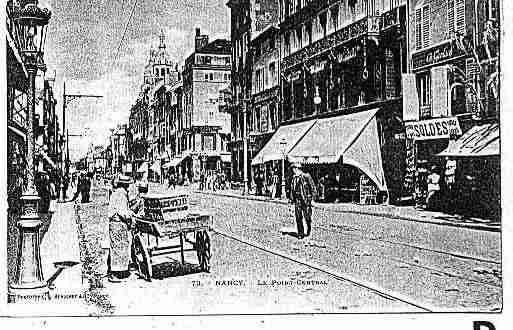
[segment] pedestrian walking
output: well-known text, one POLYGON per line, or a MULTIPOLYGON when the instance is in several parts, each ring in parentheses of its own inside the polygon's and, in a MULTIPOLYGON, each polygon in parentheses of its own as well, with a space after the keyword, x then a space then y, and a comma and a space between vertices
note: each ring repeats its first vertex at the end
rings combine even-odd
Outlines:
POLYGON ((428 191, 426 200, 427 210, 437 210, 439 204, 440 182, 440 176, 437 172, 437 168, 435 165, 431 167, 431 172, 427 178, 427 189, 428 191))
POLYGON ((291 200, 295 207, 295 215, 298 233, 297 233, 299 240, 311 234, 312 201, 316 198, 316 191, 314 182, 310 175, 302 171, 300 163, 295 163, 291 166, 294 173, 291 184, 291 200), (304 230, 303 219, 306 223, 307 230, 305 235, 304 230))
POLYGON ((117 187, 112 194, 109 202, 108 209, 110 247, 109 259, 111 273, 109 279, 110 282, 121 282, 125 280, 129 277, 129 267, 131 260, 131 250, 132 236, 130 230, 134 227, 135 213, 130 209, 128 199, 128 191, 131 180, 128 176, 120 175, 117 180, 117 187))
POLYGON ((50 182, 48 174, 44 171, 40 171, 35 184, 37 192, 40 198, 39 208, 39 212, 44 213, 48 213, 49 209, 51 197, 50 186, 50 182))
POLYGON ((199 188, 200 190, 204 190, 205 188, 205 174, 203 170, 200 174, 200 183, 199 188))
POLYGON ((81 203, 89 203, 90 201, 90 194, 91 184, 91 179, 93 175, 92 173, 88 173, 88 174, 84 176, 82 183, 81 197, 81 203))
POLYGON ((175 174, 172 172, 170 172, 168 176, 168 188, 171 188, 171 186, 174 190, 176 187, 176 183, 175 174))

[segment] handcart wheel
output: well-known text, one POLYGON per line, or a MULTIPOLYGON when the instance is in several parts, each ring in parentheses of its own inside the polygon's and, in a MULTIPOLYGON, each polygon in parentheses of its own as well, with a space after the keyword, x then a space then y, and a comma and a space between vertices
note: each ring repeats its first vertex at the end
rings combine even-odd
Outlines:
POLYGON ((148 249, 139 235, 134 237, 134 247, 135 261, 137 265, 138 271, 141 277, 150 282, 152 278, 152 266, 151 259, 148 252, 148 249))
POLYGON ((202 271, 206 272, 210 272, 210 263, 211 253, 210 248, 211 246, 210 239, 206 231, 201 231, 196 233, 196 248, 199 264, 202 271))

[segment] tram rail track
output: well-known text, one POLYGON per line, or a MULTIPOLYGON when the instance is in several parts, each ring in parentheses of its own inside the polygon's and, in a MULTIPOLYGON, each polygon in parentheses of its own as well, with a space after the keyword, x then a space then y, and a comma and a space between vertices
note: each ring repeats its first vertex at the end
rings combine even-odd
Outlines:
POLYGON ((372 283, 332 270, 327 269, 321 265, 311 261, 302 260, 302 259, 260 244, 224 231, 219 229, 213 229, 212 231, 216 234, 226 238, 234 240, 238 242, 268 253, 288 260, 313 269, 328 275, 340 281, 346 282, 363 289, 368 290, 380 296, 393 301, 397 301, 416 308, 426 313, 430 312, 434 312, 436 308, 425 303, 416 301, 413 299, 396 292, 391 291, 380 287, 372 283))

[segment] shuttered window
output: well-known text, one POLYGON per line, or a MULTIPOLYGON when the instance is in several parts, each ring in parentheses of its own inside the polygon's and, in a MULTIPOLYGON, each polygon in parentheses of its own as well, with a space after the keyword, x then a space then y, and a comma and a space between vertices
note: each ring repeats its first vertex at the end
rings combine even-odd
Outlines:
POLYGON ((448 0, 448 5, 447 3, 448 9, 447 7, 448 27, 448 36, 450 39, 453 35, 455 31, 455 15, 454 11, 455 7, 454 4, 454 0, 448 0))
POLYGON ((416 49, 424 48, 429 46, 431 42, 430 25, 430 9, 429 5, 425 5, 420 7, 415 10, 415 37, 416 49))
POLYGON ((448 115, 448 92, 449 88, 448 79, 448 70, 446 66, 438 66, 431 69, 431 77, 432 81, 431 85, 432 93, 432 116, 436 118, 437 117, 444 117, 448 115))
POLYGON ((421 49, 422 47, 422 13, 420 8, 416 10, 415 15, 415 41, 416 49, 421 49))
POLYGON ((457 32, 462 35, 466 34, 465 33, 465 0, 455 0, 455 15, 456 23, 455 27, 456 31, 457 32))
POLYGON ((465 35, 465 0, 448 0, 447 3, 448 30, 449 37, 453 36, 454 33, 459 33, 457 34, 465 35))

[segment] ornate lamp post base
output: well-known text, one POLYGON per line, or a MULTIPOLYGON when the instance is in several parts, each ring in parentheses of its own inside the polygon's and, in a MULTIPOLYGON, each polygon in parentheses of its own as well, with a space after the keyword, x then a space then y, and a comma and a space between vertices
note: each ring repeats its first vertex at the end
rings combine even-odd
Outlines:
POLYGON ((22 299, 26 298, 41 299, 45 299, 49 298, 49 290, 46 282, 43 277, 40 253, 40 240, 39 231, 43 223, 39 218, 37 211, 39 199, 38 195, 29 194, 21 196, 21 200, 23 204, 23 212, 17 224, 19 230, 17 258, 16 265, 16 277, 14 282, 9 286, 9 301, 15 301, 19 298, 22 299))

